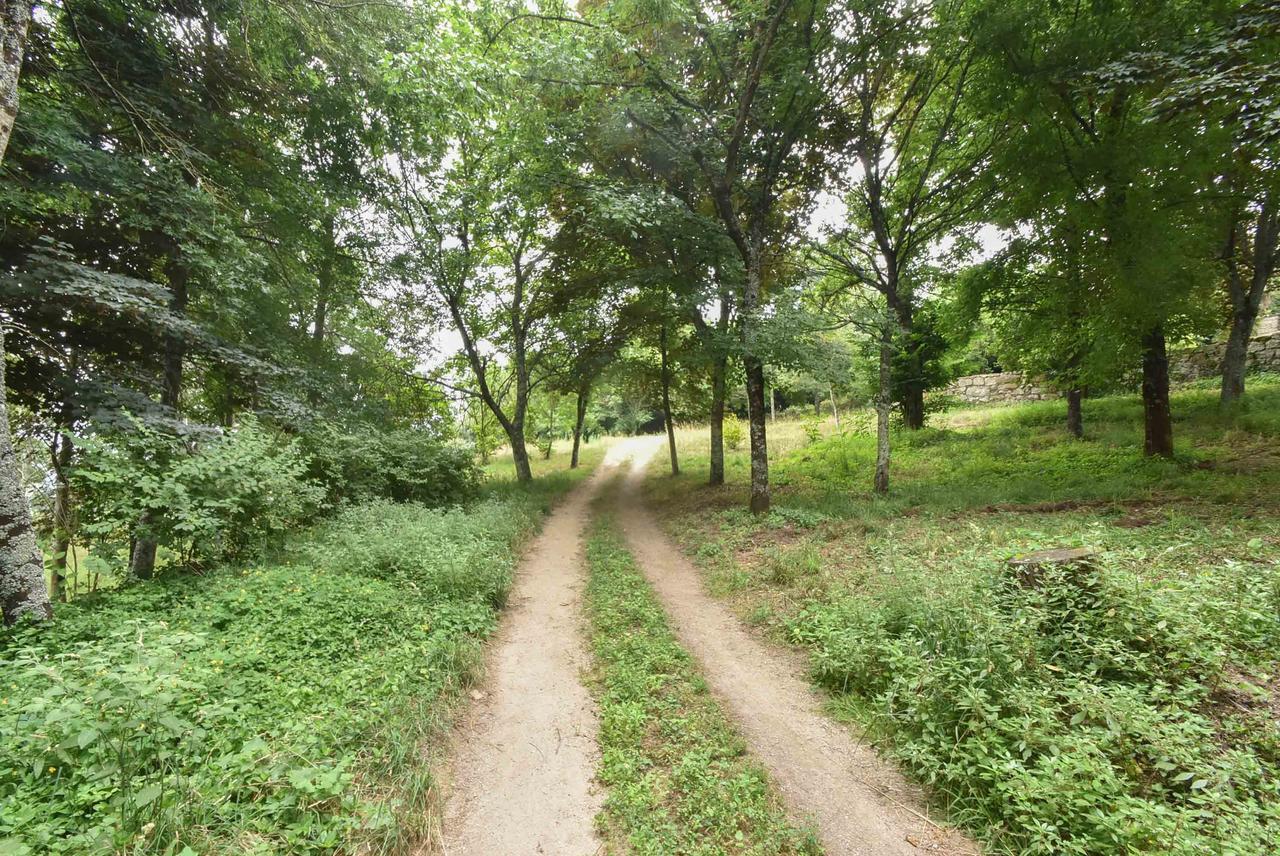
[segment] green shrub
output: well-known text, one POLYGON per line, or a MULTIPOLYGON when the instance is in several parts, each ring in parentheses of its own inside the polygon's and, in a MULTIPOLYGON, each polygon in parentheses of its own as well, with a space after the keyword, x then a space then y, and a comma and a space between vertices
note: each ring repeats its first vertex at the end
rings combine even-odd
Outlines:
POLYGON ((231 430, 205 438, 186 439, 135 420, 132 430, 100 434, 82 440, 82 460, 72 475, 81 518, 89 522, 81 530, 91 542, 119 545, 139 536, 150 537, 190 561, 217 561, 254 555, 266 546, 280 543, 285 533, 312 518, 320 508, 321 492, 304 478, 307 462, 296 441, 279 438, 250 417, 231 430))
POLYGON ((734 415, 726 415, 723 424, 723 440, 726 449, 730 451, 739 451, 745 438, 745 430, 742 421, 734 415))
POLYGON ((951 801, 958 817, 976 818, 1004 851, 1031 854, 1266 852, 1280 835, 1280 789, 1265 745, 1224 747, 1221 727, 1209 712, 1211 692, 1222 678, 1228 637, 1267 645, 1280 630, 1272 599, 1250 605, 1253 597, 1273 598, 1280 571, 1224 567, 1184 585, 1144 582, 1104 567, 1095 573, 1051 572, 1028 588, 1000 574, 984 573, 951 584, 945 592, 927 591, 909 577, 875 599, 852 595, 835 602, 811 604, 788 623, 791 638, 810 647, 816 680, 851 702, 913 773, 951 801), (1229 599, 1249 617, 1235 618, 1236 609, 1203 605, 1208 591, 1239 593, 1229 599))
POLYGON ((464 512, 385 502, 350 508, 287 547, 289 563, 198 575, 173 574, 60 606, 56 623, 38 630, 0 631, 0 736, 0 852, 7 854, 159 853, 174 854, 327 854, 404 847, 423 830, 433 780, 424 773, 423 746, 441 720, 441 697, 465 680, 477 661, 477 639, 491 631, 510 579, 516 543, 535 526, 547 499, 544 491, 513 491, 464 512))
POLYGON ((307 477, 323 487, 326 503, 333 507, 345 502, 356 503, 377 499, 420 503, 434 508, 466 502, 478 495, 482 473, 470 449, 452 446, 424 431, 404 430, 384 432, 374 429, 346 432, 327 426, 317 426, 302 436, 301 445, 308 457, 307 477))

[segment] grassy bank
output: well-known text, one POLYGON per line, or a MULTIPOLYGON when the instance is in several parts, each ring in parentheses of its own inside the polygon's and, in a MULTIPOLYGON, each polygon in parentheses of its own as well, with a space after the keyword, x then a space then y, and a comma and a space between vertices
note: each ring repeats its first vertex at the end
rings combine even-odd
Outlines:
POLYGON ((433 784, 426 758, 456 692, 478 664, 479 642, 494 626, 519 548, 553 500, 586 472, 548 475, 527 488, 495 481, 482 500, 465 509, 441 510, 385 503, 358 506, 295 540, 279 562, 197 575, 175 573, 62 605, 54 625, 0 637, 0 736, 0 854, 125 852, 179 854, 407 852, 426 830, 433 784))
POLYGON ((1174 395, 1178 457, 1169 463, 1141 457, 1140 402, 1122 397, 1086 402, 1086 440, 1065 437, 1062 403, 951 411, 925 432, 895 434, 894 491, 884 500, 870 495, 874 440, 862 433, 801 440, 775 460, 775 511, 757 520, 743 513, 746 453, 732 456, 729 489, 704 490, 705 466, 686 448, 687 477, 652 480, 650 494, 674 531, 746 618, 811 652, 815 680, 832 693, 834 710, 865 728, 994 852, 1047 854, 1272 853, 1280 840, 1280 411, 1280 383, 1254 383, 1248 412, 1224 419, 1211 390, 1191 389, 1174 395), (1097 551, 1093 568, 1050 573, 1030 587, 1009 572, 1005 561, 1016 552, 1076 545, 1097 551))
POLYGON ((821 852, 811 837, 790 826, 762 770, 746 756, 745 746, 708 692, 691 659, 674 638, 662 610, 607 517, 594 525, 587 544, 590 578, 587 594, 596 666, 594 688, 600 704, 603 761, 600 778, 610 790, 599 822, 611 852, 661 855, 784 854, 821 852))

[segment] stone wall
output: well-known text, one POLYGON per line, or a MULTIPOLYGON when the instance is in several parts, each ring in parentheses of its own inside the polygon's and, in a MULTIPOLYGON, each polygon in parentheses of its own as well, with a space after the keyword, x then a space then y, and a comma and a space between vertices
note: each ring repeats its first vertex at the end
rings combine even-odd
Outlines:
MULTIPOLYGON (((1219 375, 1225 342, 1215 341, 1202 346, 1194 351, 1171 355, 1170 368, 1171 379, 1175 382, 1184 382, 1219 375)), ((1280 372, 1280 331, 1273 325, 1259 323, 1259 329, 1265 332, 1252 338, 1249 345, 1248 368, 1250 372, 1280 372)))
POLYGON ((1019 372, 1002 372, 967 376, 959 378, 946 389, 945 394, 970 404, 1005 403, 1035 401, 1055 398, 1059 396, 1054 392, 1030 382, 1019 372))
MULTIPOLYGON (((1060 398, 1058 393, 1029 381, 1019 371, 966 376, 957 379, 945 391, 946 395, 969 404, 1014 403, 1060 398)), ((1219 375, 1225 342, 1211 342, 1192 351, 1170 354, 1170 379, 1176 384, 1219 375)), ((1280 372, 1280 331, 1275 322, 1276 315, 1260 320, 1258 327, 1260 334, 1253 337, 1250 342, 1248 363, 1250 372, 1280 372)))

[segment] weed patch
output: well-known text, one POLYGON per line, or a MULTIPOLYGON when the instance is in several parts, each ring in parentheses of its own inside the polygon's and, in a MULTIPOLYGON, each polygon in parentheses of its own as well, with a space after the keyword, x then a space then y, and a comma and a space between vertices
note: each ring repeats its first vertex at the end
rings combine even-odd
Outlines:
POLYGON ((719 493, 695 487, 702 472, 651 483, 649 490, 674 533, 747 619, 809 650, 815 680, 832 694, 833 708, 868 731, 960 823, 984 839, 989 852, 1017 854, 1262 854, 1280 848, 1280 532, 1279 385, 1263 377, 1251 384, 1249 407, 1223 416, 1209 386, 1176 393, 1178 458, 1168 463, 1141 456, 1141 402, 1125 396, 1086 401, 1086 439, 1067 438, 1061 402, 948 412, 932 430, 894 434, 894 487, 888 499, 870 495, 875 438, 860 433, 828 437, 778 456, 775 504, 789 511, 756 519, 734 507, 746 480, 745 460, 728 462, 731 485, 719 493), (1011 572, 1005 561, 1014 554, 1053 547, 1086 547, 1098 556, 1092 569, 1045 570, 1029 581, 1011 572), (780 517, 805 534, 787 539, 780 517))
POLYGON ((0 736, 0 852, 7 854, 106 853, 220 854, 406 852, 425 830, 433 784, 424 752, 448 712, 450 701, 478 664, 479 639, 491 631, 508 587, 518 544, 535 527, 552 495, 569 482, 556 482, 527 490, 500 486, 486 499, 466 509, 433 510, 417 505, 381 502, 352 508, 294 542, 277 563, 204 575, 176 574, 65 604, 52 626, 0 636, 0 736))

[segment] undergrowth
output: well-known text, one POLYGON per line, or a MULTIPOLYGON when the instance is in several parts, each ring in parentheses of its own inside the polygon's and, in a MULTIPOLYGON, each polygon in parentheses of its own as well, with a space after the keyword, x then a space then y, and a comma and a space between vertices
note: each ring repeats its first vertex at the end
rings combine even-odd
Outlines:
POLYGON ((775 461, 774 512, 756 519, 737 506, 745 480, 745 455, 730 460, 730 492, 697 488, 706 470, 650 483, 651 496, 715 585, 754 625, 808 649, 816 681, 831 693, 835 712, 861 726, 994 854, 1259 854, 1280 852, 1280 413, 1280 383, 1257 377, 1245 408, 1222 415, 1212 388, 1191 388, 1174 395, 1179 455, 1172 461, 1149 461, 1141 455, 1141 404, 1132 396, 1086 401, 1086 439, 1065 435, 1062 402, 952 411, 924 432, 895 432, 893 489, 886 499, 869 491, 875 439, 852 433, 806 443, 775 461), (1006 561, 1015 553, 1056 546, 1084 547, 1096 552, 1091 569, 1046 573, 1032 584, 1010 573, 1006 561))
POLYGON ((587 595, 596 665, 595 691, 600 703, 602 763, 600 778, 610 790, 599 822, 613 852, 673 856, 719 856, 723 854, 819 854, 814 837, 791 827, 761 768, 747 757, 745 746, 716 704, 690 658, 671 634, 664 613, 608 518, 594 524, 587 547, 590 576, 587 595))
POLYGON ((452 697, 478 664, 479 639, 490 632, 508 587, 517 546, 572 477, 559 475, 529 488, 495 485, 487 498, 466 509, 433 510, 416 505, 380 502, 354 507, 295 541, 277 562, 205 574, 173 574, 62 606, 53 625, 0 636, 0 736, 0 853, 298 854, 406 852, 424 832, 433 784, 423 742, 436 735, 452 697))

